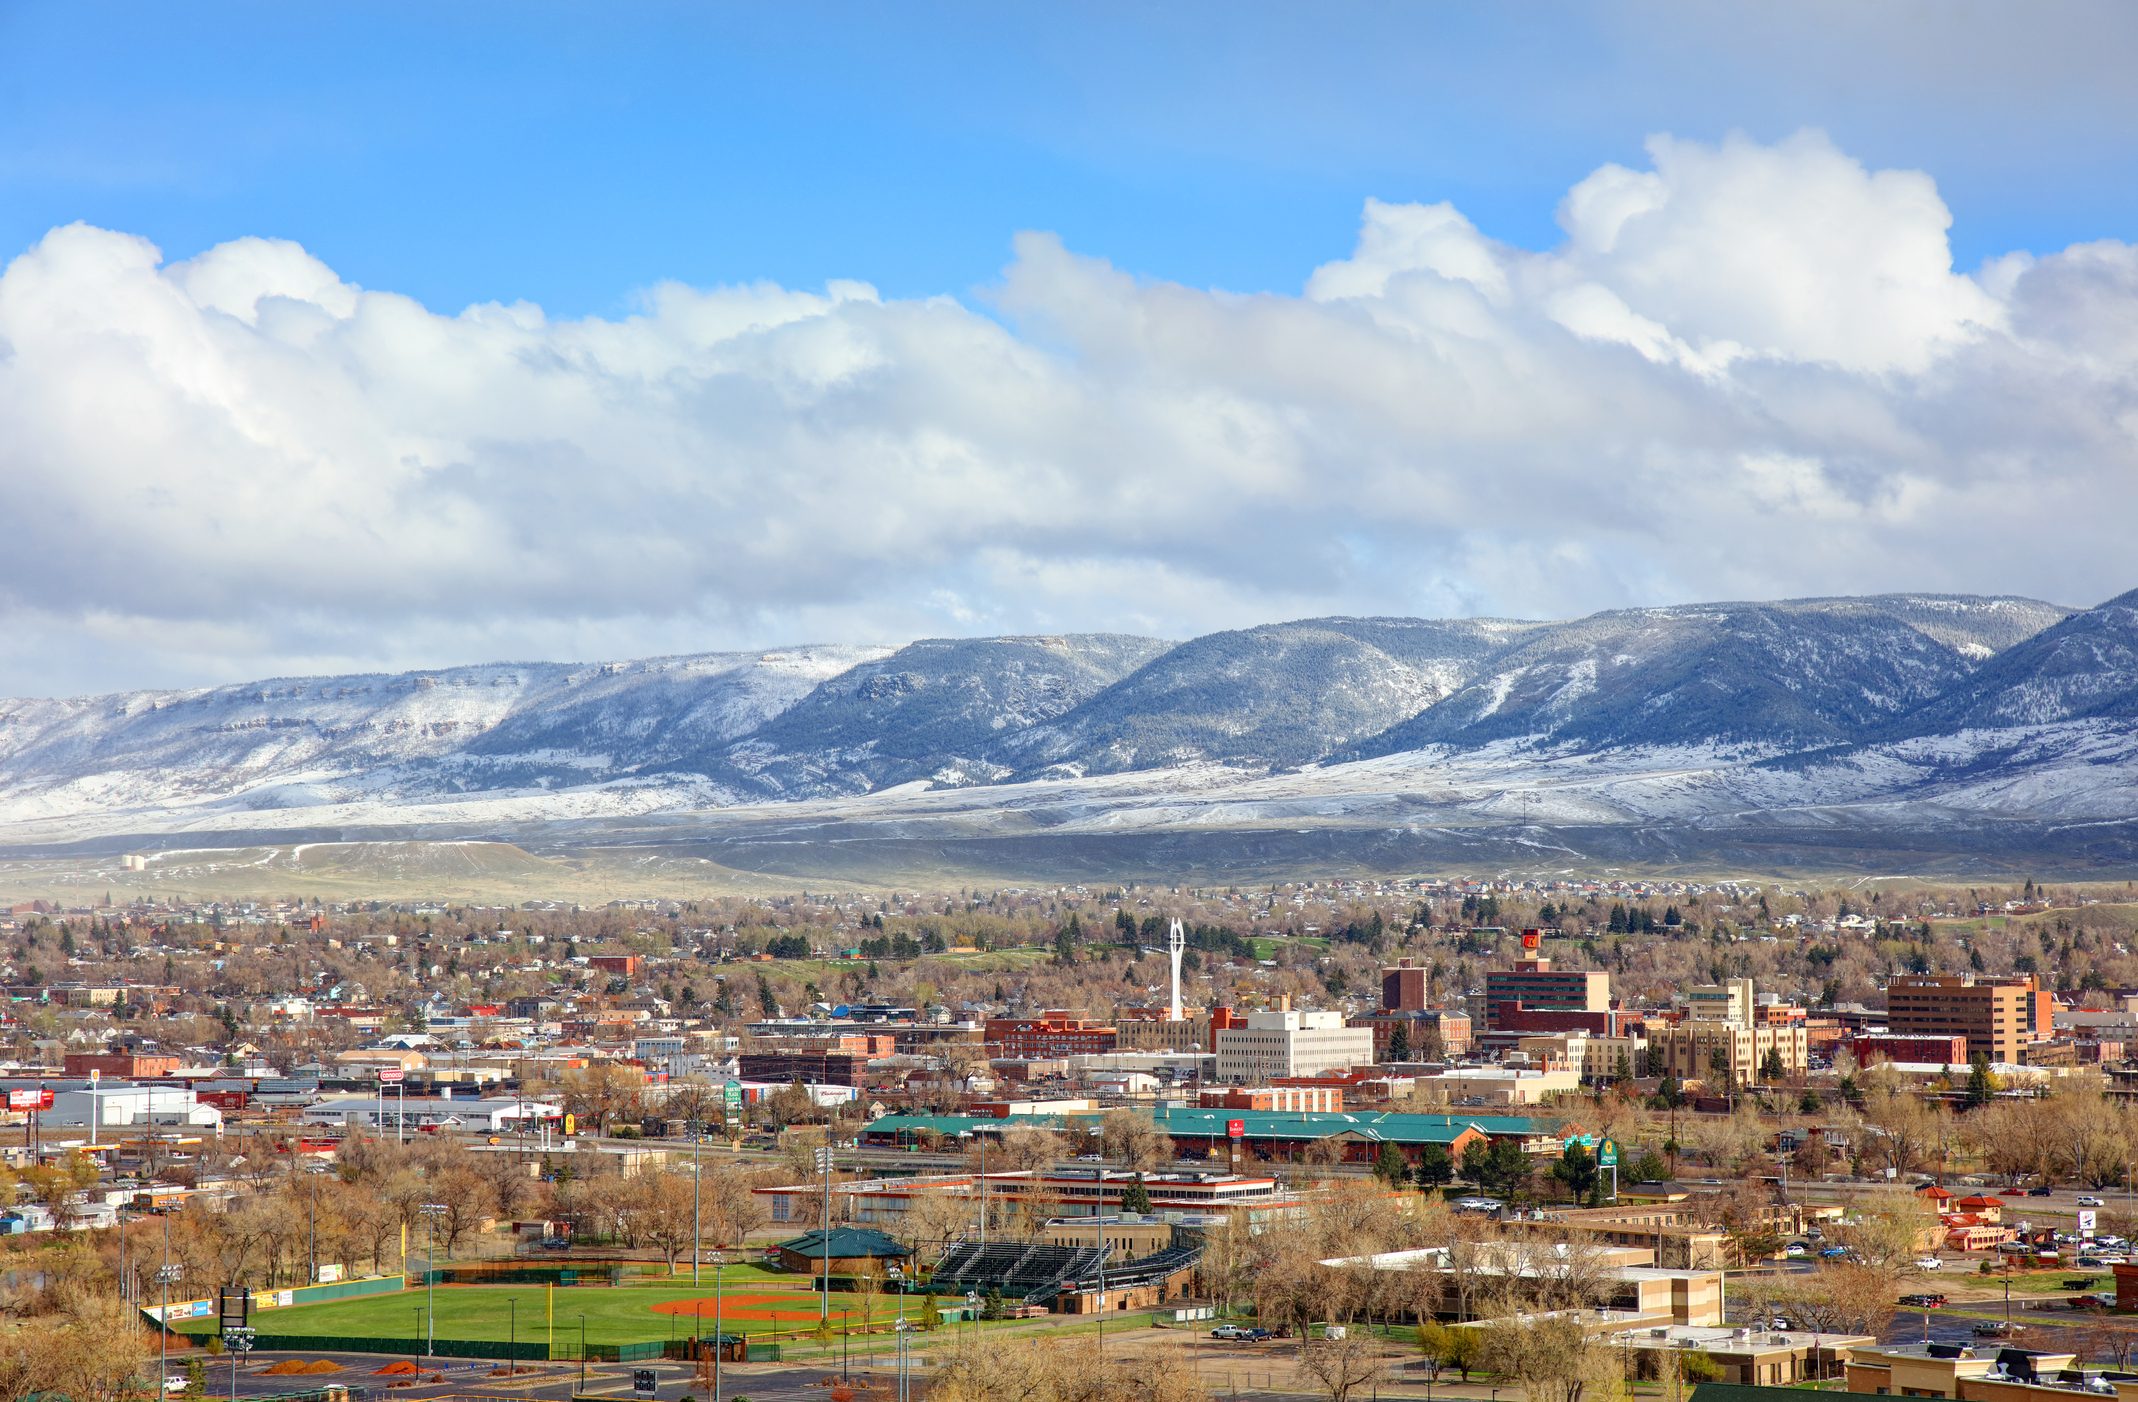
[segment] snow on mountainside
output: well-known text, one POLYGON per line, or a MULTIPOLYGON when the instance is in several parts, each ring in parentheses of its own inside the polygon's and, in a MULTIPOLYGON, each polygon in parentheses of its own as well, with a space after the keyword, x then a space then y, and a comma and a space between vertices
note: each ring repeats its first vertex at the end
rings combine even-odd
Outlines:
POLYGON ((886 653, 883 648, 807 647, 759 653, 718 654, 593 665, 501 664, 402 674, 286 679, 186 692, 147 692, 86 699, 0 702, 0 814, 20 818, 119 808, 172 808, 221 800, 257 807, 293 807, 352 798, 391 799, 475 790, 559 787, 608 777, 616 771, 746 734, 804 696, 821 680, 886 653))
POLYGON ((1051 723, 1002 738, 994 753, 1004 765, 1026 773, 1098 774, 1212 760, 1253 768, 1282 767, 1314 762, 1336 748, 1432 705, 1462 684, 1488 656, 1539 625, 1488 620, 1440 621, 1326 618, 1207 635, 1173 649, 1051 723))
POLYGON ((766 725, 719 755, 713 773, 733 776, 737 785, 773 798, 858 792, 920 780, 954 784, 1000 779, 1006 771, 983 758, 1002 737, 1053 719, 1174 645, 1143 637, 1102 634, 957 640, 924 640, 826 681, 766 725))
POLYGON ((1439 745, 1467 748, 1513 739, 1586 749, 1711 743, 1785 750, 1844 743, 1936 696, 1971 672, 1977 659, 2029 629, 2048 625, 2065 611, 2027 601, 1891 596, 1880 598, 1703 605, 1610 612, 1543 628, 1496 657, 1464 690, 1347 752, 1345 757, 1368 757, 1439 745))
POLYGON ((819 647, 584 665, 499 665, 51 701, 0 701, 0 833, 18 845, 124 834, 398 825, 435 831, 556 822, 647 823, 668 834, 728 811, 736 822, 956 824, 962 832, 1104 836, 1293 824, 1391 830, 1580 824, 1678 831, 1748 822, 1807 831, 2021 821, 2055 824, 2138 818, 2138 593, 2080 613, 2028 600, 1898 596, 1628 610, 1562 623, 1326 618, 1214 634, 1180 644, 1116 635, 929 640, 904 647, 819 647))
POLYGON ((1898 734, 1917 735, 2043 724, 2091 718, 2138 719, 2138 590, 2069 617, 2017 643, 1986 662, 1966 680, 1908 715, 1895 729, 1898 734))

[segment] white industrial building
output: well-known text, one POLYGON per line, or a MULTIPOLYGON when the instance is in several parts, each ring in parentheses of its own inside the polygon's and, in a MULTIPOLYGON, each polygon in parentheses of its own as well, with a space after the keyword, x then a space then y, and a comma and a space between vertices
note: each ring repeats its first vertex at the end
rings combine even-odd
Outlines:
POLYGON ((305 1125, 332 1126, 356 1125, 390 1131, 403 1127, 412 1131, 426 1126, 506 1133, 519 1125, 561 1121, 564 1111, 558 1102, 504 1097, 401 1096, 390 1092, 382 1097, 375 1095, 349 1096, 322 1100, 304 1109, 302 1118, 305 1125))
POLYGON ((1280 1078, 1310 1076, 1374 1063, 1374 1045, 1372 1029, 1347 1027, 1341 1012, 1284 1010, 1248 1012, 1244 1027, 1220 1028, 1216 1033, 1216 1070, 1219 1081, 1261 1084, 1280 1078))
POLYGON ((44 1131, 84 1129, 90 1132, 92 1142, 105 1132, 124 1133, 148 1127, 177 1127, 220 1131, 224 1116, 217 1106, 201 1103, 192 1087, 181 1084, 122 1083, 81 1081, 44 1083, 53 1093, 53 1108, 40 1113, 40 1125, 44 1131))

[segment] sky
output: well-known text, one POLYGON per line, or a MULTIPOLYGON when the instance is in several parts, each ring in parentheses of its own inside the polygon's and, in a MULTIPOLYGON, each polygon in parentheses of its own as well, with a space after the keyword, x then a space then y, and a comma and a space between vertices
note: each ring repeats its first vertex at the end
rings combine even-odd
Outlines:
POLYGON ((59 695, 496 660, 567 660, 1003 632, 1128 631, 1174 637, 1317 613, 1567 616, 1604 608, 1894 590, 2025 594, 2083 606, 2138 585, 2127 542, 2138 477, 2138 9, 2118 4, 978 5, 0 4, 0 695, 59 695))

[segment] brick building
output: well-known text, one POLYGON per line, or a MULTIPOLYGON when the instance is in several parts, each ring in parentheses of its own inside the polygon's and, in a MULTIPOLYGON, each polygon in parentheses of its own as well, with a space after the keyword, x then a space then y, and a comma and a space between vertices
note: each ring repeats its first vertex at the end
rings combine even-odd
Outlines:
POLYGON ((1982 1054, 1994 1062, 2019 1062, 2027 1045, 2051 1038, 2053 1031, 2053 998, 2030 974, 2003 977, 1897 976, 1888 986, 1887 1032, 1896 1036, 1964 1036, 1969 1059, 1982 1054))

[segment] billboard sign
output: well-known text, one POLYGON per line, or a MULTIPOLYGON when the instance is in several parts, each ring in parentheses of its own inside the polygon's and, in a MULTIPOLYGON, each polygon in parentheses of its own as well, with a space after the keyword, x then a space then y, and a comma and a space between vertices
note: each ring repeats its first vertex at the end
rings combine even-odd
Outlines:
POLYGON ((731 1110, 740 1107, 743 1102, 743 1086, 738 1080, 727 1080, 722 1087, 723 1104, 731 1110))
POLYGON ((380 1067, 377 1073, 378 1081, 383 1084, 393 1084, 403 1082, 405 1075, 404 1069, 399 1067, 380 1067))
POLYGON ((11 1111, 23 1112, 48 1110, 53 1107, 53 1092, 49 1089, 16 1089, 7 1091, 7 1108, 11 1111))
POLYGON ((1227 1124, 1227 1136, 1235 1141, 1244 1138, 1244 1119, 1228 1119, 1227 1124))
POLYGON ((1615 1139, 1606 1136, 1597 1145, 1597 1163, 1600 1168, 1617 1168, 1619 1160, 1619 1149, 1615 1139))
POLYGON ((2083 1208, 2077 1210, 2077 1234, 2084 1239, 2091 1239, 2096 1233, 2098 1217, 2095 1209, 2083 1208))

